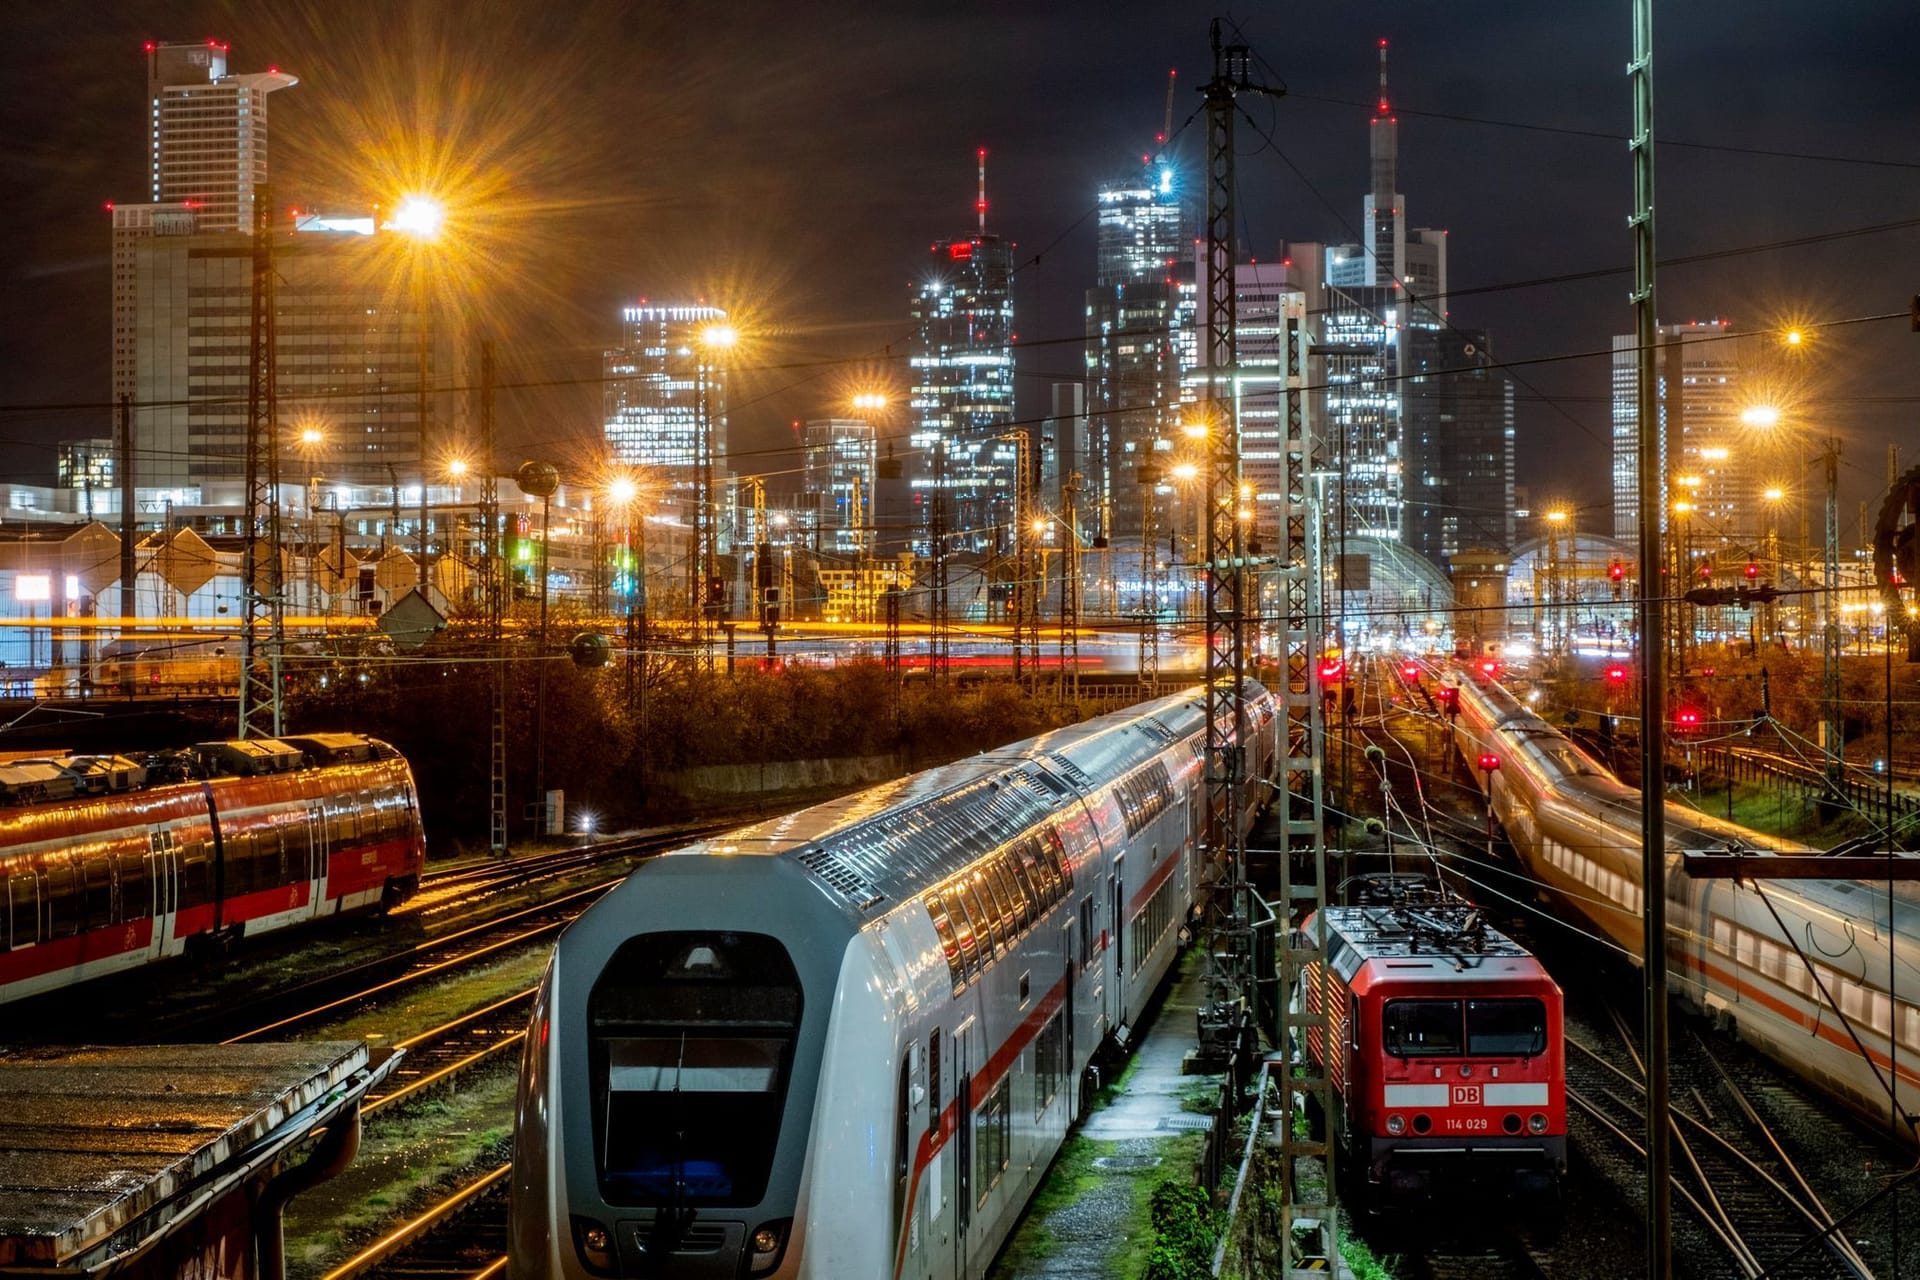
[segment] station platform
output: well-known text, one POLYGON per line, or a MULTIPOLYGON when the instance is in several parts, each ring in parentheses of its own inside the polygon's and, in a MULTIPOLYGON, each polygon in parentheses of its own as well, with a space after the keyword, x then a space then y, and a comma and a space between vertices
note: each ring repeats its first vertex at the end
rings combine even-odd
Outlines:
POLYGON ((277 1280, 281 1273, 279 1212, 288 1197, 342 1169, 358 1147, 360 1098, 396 1065, 400 1054, 354 1041, 291 1044, 17 1048, 0 1056, 0 1267, 10 1275, 87 1276, 105 1272, 136 1280, 211 1276, 277 1280))

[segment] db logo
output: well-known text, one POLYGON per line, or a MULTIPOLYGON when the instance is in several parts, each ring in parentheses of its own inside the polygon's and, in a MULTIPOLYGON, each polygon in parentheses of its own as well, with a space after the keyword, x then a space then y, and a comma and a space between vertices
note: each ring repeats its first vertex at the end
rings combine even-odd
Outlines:
POLYGON ((1482 1101, 1482 1087, 1478 1085, 1454 1085, 1451 1090, 1451 1103, 1458 1105, 1480 1105, 1482 1101))

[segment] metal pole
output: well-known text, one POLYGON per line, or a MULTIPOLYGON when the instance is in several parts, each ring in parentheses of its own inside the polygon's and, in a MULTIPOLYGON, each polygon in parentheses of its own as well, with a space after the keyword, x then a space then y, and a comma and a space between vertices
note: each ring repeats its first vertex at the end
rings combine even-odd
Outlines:
POLYGON ((535 801, 541 815, 539 833, 545 835, 546 762, 545 741, 547 674, 546 656, 548 637, 550 515, 551 496, 551 491, 543 497, 542 535, 539 562, 540 584, 538 646, 536 653, 536 698, 535 801))
POLYGON ((131 631, 137 609, 135 547, 136 540, 135 499, 134 434, 130 397, 124 394, 120 398, 119 434, 117 455, 121 501, 119 558, 120 564, 120 691, 130 697, 134 690, 133 667, 130 661, 131 631))
POLYGON ((1837 438, 1829 438, 1823 456, 1826 490, 1823 601, 1823 751, 1829 787, 1833 799, 1838 800, 1844 769, 1843 725, 1841 714, 1840 630, 1838 625, 1839 539, 1839 514, 1837 492, 1837 471, 1841 444, 1837 438))
POLYGON ((1632 87, 1634 130, 1630 144, 1635 202, 1631 219, 1635 261, 1639 560, 1641 593, 1639 637, 1643 668, 1641 690, 1643 957, 1646 979, 1644 1014, 1647 1071, 1646 1112, 1647 1186, 1646 1275, 1652 1280, 1671 1276, 1671 1201, 1669 1131, 1668 1004, 1666 954, 1665 708, 1663 546, 1666 503, 1665 458, 1656 373, 1657 323, 1655 273, 1652 0, 1633 0, 1633 58, 1628 70, 1632 87))
POLYGON ((427 388, 429 360, 428 319, 428 297, 424 265, 416 261, 417 349, 417 414, 420 487, 419 506, 419 548, 418 583, 422 588, 429 584, 428 556, 429 552, 428 529, 429 516, 427 491, 429 430, 428 423, 428 393, 427 388))

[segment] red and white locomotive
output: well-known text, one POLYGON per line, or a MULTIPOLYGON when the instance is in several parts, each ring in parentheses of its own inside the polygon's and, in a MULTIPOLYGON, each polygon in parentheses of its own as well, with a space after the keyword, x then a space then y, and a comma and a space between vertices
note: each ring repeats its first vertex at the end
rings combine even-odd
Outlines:
POLYGON ((1458 900, 1415 892, 1392 905, 1327 908, 1324 913, 1326 961, 1308 966, 1298 994, 1306 1009, 1329 1012, 1329 1033, 1308 1032, 1306 1050, 1311 1062, 1328 1073, 1335 1097, 1335 1156, 1374 1199, 1400 1199, 1463 1186, 1551 1198, 1567 1166, 1561 991, 1530 952, 1486 924, 1478 909, 1458 900))
POLYGON ((390 745, 354 734, 317 734, 298 737, 207 743, 194 748, 194 778, 151 783, 144 768, 122 757, 76 756, 12 763, 0 768, 0 1002, 23 998, 176 955, 193 946, 224 942, 334 913, 394 905, 415 889, 426 853, 417 797, 409 765, 390 745))

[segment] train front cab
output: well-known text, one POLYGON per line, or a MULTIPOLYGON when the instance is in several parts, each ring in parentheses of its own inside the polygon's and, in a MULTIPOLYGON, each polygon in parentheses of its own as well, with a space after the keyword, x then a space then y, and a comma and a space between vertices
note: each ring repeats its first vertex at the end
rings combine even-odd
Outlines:
POLYGON ((1477 963, 1482 975, 1464 982, 1451 956, 1370 962, 1355 973, 1348 1021, 1348 1160, 1358 1162, 1369 1193, 1385 1201, 1415 1200, 1467 1191, 1551 1198, 1567 1166, 1561 993, 1532 960, 1488 959, 1477 963))
MULTIPOLYGON (((816 889, 796 882, 754 888, 737 873, 725 884, 702 872, 706 857, 662 858, 625 882, 562 936, 537 1001, 522 1066, 510 1214, 510 1275, 518 1277, 770 1277, 794 1275, 805 1211, 803 1184, 829 1023, 851 926, 816 889), (768 906, 747 931, 725 892, 753 891, 768 906), (673 922, 671 928, 635 932, 636 919, 673 922)), ((805 874, 781 859, 740 859, 771 880, 805 874)))

